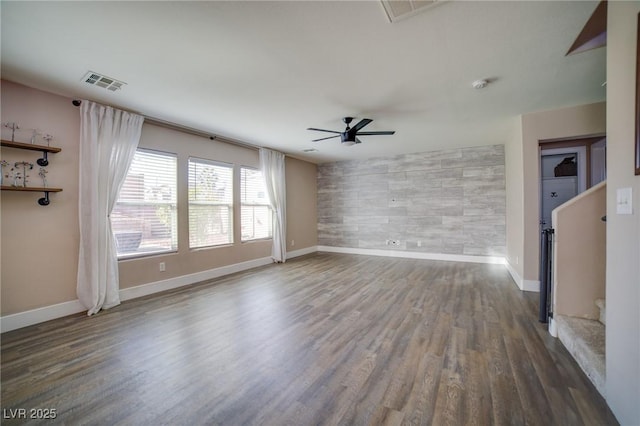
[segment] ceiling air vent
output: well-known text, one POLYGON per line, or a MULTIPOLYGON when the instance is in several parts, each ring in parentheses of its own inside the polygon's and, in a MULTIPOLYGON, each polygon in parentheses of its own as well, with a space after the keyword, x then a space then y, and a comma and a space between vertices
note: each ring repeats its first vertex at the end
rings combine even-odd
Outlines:
POLYGON ((88 84, 101 87, 114 92, 120 90, 126 83, 122 81, 96 73, 92 71, 89 71, 82 80, 88 84))
POLYGON ((388 18, 392 23, 415 15, 420 12, 449 0, 380 0, 384 8, 388 18))

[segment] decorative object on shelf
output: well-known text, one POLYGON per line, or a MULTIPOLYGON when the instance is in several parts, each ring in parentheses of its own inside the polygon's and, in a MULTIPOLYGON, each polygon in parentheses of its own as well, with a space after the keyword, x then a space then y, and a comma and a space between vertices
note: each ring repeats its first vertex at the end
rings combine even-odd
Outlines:
POLYGON ((20 129, 18 123, 12 122, 5 122, 7 123, 3 123, 3 127, 5 127, 11 129, 12 131, 11 141, 14 142, 15 140, 15 131, 19 129, 20 129))
MULTIPOLYGON (((24 161, 20 161, 22 162, 16 162, 13 167, 17 168, 22 167, 22 186, 27 188, 27 184, 29 175, 27 174, 27 170, 32 170, 34 165, 31 163, 24 161)), ((17 172, 16 175, 20 175, 20 172, 17 172)), ((13 185, 15 186, 19 186, 19 185, 13 185)))
POLYGON ((44 134, 43 137, 44 140, 46 140, 48 148, 50 145, 50 143, 53 138, 53 136, 49 134, 44 134))
POLYGON ((10 170, 10 175, 13 181, 12 184, 13 187, 20 187, 25 186, 21 184, 22 177, 21 172, 14 167, 13 166, 10 170))
POLYGON ((47 182, 46 175, 48 172, 46 169, 41 167, 39 170, 38 176, 42 179, 42 187, 45 188, 47 187, 47 182))
POLYGON ((37 129, 32 129, 32 133, 31 142, 32 146, 34 143, 35 145, 36 139, 39 134, 37 129))
MULTIPOLYGON (((0 163, 1 170, 0 175, 0 185, 1 187, 4 183, 4 176, 5 178, 4 168, 9 166, 9 163, 5 160, 1 160, 0 163)), ((8 179, 8 174, 7 177, 8 179)))

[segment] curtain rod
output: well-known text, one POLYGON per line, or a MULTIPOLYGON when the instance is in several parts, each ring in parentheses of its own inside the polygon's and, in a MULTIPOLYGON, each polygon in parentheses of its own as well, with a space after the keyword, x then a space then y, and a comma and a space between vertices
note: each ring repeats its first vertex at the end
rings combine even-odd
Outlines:
MULTIPOLYGON (((211 134, 200 130, 174 123, 134 112, 131 112, 143 116, 146 123, 194 135, 210 139, 211 140, 216 140, 221 142, 246 148, 255 150, 259 150, 259 146, 254 145, 223 137, 211 134)), ((79 107, 83 101, 75 99, 71 101, 74 106, 79 107)))

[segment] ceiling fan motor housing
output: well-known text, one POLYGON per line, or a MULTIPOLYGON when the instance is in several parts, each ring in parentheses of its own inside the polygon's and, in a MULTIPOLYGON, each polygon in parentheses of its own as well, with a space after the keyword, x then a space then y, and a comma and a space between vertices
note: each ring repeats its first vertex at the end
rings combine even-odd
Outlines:
POLYGON ((356 140, 355 134, 351 134, 351 133, 347 131, 340 134, 341 138, 341 143, 347 145, 352 145, 358 143, 357 138, 356 140))

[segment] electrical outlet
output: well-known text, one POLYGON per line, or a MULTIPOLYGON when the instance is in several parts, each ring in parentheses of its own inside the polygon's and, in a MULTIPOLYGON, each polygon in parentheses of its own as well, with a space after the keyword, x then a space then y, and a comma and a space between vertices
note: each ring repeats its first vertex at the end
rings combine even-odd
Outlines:
POLYGON ((292 247, 295 246, 295 240, 292 239, 291 241, 291 245, 292 247))
POLYGON ((159 265, 159 270, 160 272, 164 272, 166 271, 166 267, 165 262, 160 262, 159 265))
POLYGON ((420 241, 417 242, 417 247, 421 247, 422 246, 422 242, 420 241))

